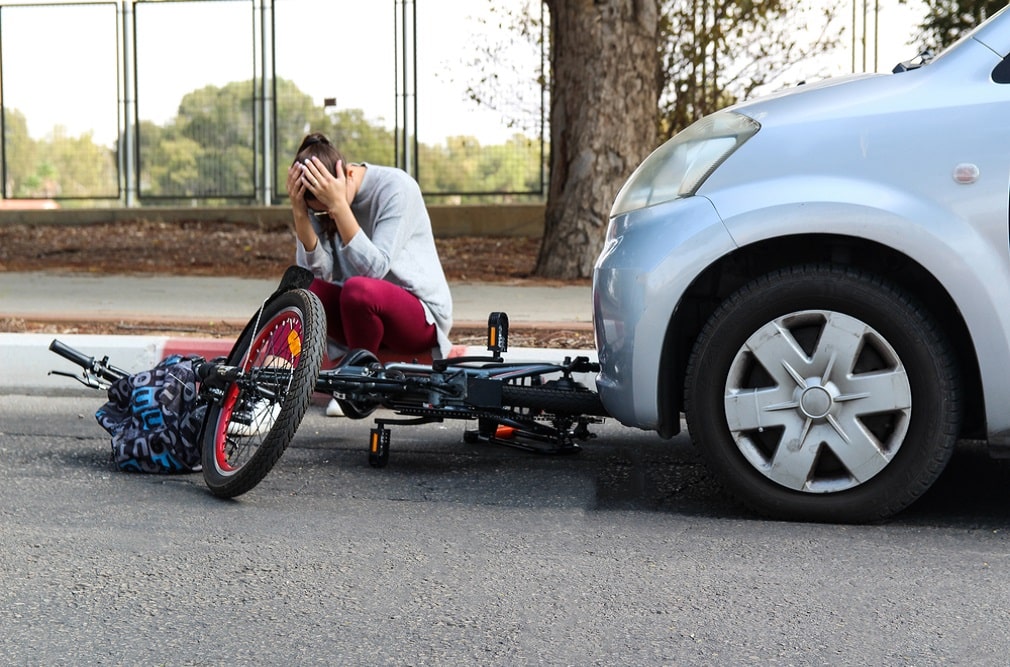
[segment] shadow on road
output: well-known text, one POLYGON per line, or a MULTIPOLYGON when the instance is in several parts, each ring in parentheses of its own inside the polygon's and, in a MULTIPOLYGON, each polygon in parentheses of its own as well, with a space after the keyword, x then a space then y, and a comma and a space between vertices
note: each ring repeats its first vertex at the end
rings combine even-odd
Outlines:
MULTIPOLYGON (((666 442, 653 434, 617 429, 585 444, 581 453, 573 456, 542 456, 495 445, 463 443, 462 424, 436 425, 396 430, 388 468, 370 469, 365 448, 371 421, 309 420, 277 465, 249 495, 253 499, 270 494, 366 497, 381 500, 537 507, 577 507, 596 512, 640 511, 698 516, 762 520, 727 496, 685 435, 666 442)), ((886 523, 892 525, 1010 529, 1010 461, 991 459, 980 442, 961 442, 940 479, 916 504, 886 523)), ((200 474, 177 476, 130 475, 109 470, 107 442, 96 425, 90 435, 55 451, 25 449, 14 456, 63 475, 123 476, 125 485, 184 487, 187 494, 207 494, 207 502, 219 502, 208 495, 200 474)), ((54 434, 62 429, 50 423, 54 434)))
POLYGON ((931 489, 910 508, 895 518, 896 522, 918 525, 942 526, 985 527, 993 530, 1010 528, 1010 461, 990 458, 983 442, 960 442, 946 469, 931 489))

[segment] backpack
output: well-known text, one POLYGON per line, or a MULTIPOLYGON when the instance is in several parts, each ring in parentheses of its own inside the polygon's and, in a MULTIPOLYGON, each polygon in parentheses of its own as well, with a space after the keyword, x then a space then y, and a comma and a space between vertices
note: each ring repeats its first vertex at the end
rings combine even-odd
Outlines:
POLYGON ((98 423, 111 434, 112 452, 110 466, 123 471, 150 473, 187 473, 201 470, 200 438, 206 408, 206 404, 197 404, 197 382, 192 363, 201 357, 172 355, 159 362, 153 369, 116 380, 108 389, 108 400, 95 414, 98 423))

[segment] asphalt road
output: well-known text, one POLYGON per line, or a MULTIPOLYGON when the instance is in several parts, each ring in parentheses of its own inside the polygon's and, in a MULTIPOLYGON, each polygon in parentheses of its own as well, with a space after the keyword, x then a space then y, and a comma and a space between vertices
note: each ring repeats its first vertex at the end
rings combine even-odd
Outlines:
POLYGON ((199 475, 157 478, 108 471, 108 440, 92 417, 102 398, 0 395, 0 663, 7 665, 303 665, 739 665, 862 665, 1005 664, 1010 653, 1010 541, 1010 465, 989 460, 976 448, 964 446, 931 494, 888 524, 869 526, 791 524, 758 520, 724 498, 684 437, 669 442, 609 423, 579 456, 551 458, 461 441, 466 421, 394 430, 389 468, 369 469, 365 452, 370 421, 332 420, 313 409, 279 464, 257 488, 236 500, 222 501, 209 496, 199 475))

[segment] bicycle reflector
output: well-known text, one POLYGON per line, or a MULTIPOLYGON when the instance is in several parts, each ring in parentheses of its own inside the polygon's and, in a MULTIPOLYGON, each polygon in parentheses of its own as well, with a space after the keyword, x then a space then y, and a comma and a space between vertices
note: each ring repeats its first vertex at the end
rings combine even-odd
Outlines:
POLYGON ((497 357, 502 353, 506 352, 508 348, 508 317, 506 313, 502 312, 493 312, 489 315, 488 324, 487 350, 494 353, 497 357))

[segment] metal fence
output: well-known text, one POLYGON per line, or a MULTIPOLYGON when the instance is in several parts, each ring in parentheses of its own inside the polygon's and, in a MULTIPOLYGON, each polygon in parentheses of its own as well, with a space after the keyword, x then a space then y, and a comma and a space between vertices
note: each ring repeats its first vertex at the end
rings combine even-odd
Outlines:
MULTIPOLYGON (((538 198, 546 182, 544 39, 516 39, 501 14, 501 4, 487 0, 389 0, 367 3, 350 0, 120 0, 112 2, 0 4, 0 99, 2 130, 3 199, 56 200, 63 205, 277 203, 286 198, 285 174, 299 142, 307 131, 326 132, 350 160, 397 165, 414 175, 428 197, 467 201, 538 198), (496 108, 474 103, 474 95, 497 100, 496 108), (494 56, 509 53, 505 66, 494 56)), ((531 2, 538 13, 533 24, 543 26, 543 5, 531 2)))

